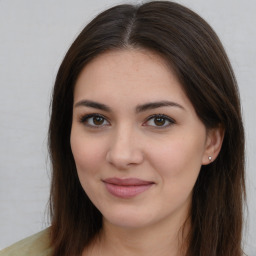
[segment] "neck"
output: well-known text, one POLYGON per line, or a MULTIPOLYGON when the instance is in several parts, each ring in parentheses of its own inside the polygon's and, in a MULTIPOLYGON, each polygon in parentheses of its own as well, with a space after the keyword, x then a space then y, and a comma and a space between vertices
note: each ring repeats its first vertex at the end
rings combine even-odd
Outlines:
POLYGON ((140 228, 132 228, 120 227, 113 225, 106 220, 103 221, 103 228, 100 234, 90 247, 91 251, 86 255, 109 256, 133 256, 137 255, 144 256, 180 256, 184 255, 184 245, 186 236, 187 236, 190 224, 187 220, 184 225, 184 219, 179 221, 175 220, 168 224, 166 222, 162 223, 155 223, 153 226, 140 228))

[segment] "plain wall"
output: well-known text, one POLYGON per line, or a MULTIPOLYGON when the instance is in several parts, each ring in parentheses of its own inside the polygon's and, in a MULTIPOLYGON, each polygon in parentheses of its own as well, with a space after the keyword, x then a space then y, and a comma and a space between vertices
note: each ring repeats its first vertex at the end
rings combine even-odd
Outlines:
MULTIPOLYGON (((47 213, 47 205, 49 193, 50 175, 49 161, 47 153, 47 133, 49 118, 49 108, 51 91, 60 62, 72 42, 87 22, 101 11, 115 4, 123 3, 124 1, 109 0, 106 4, 103 0, 8 0, 0 0, 0 144, 0 249, 9 245, 48 226, 47 213)), ((255 197, 256 185, 256 174, 254 170, 256 165, 256 135, 255 131, 256 123, 256 88, 255 84, 256 78, 256 14, 256 1, 252 0, 243 1, 239 0, 183 0, 178 2, 190 7, 209 22, 218 34, 229 56, 237 77, 240 89, 246 131, 248 211, 247 224, 244 238, 246 251, 249 256, 256 256, 256 201, 255 197)), ((133 4, 140 1, 128 1, 133 4)))

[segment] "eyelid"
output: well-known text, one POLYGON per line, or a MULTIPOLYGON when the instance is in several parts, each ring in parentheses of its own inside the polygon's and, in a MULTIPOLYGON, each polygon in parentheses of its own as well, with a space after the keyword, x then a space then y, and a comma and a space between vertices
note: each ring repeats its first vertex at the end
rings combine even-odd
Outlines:
MULTIPOLYGON (((79 117, 79 122, 86 126, 93 128, 101 128, 107 126, 111 125, 110 124, 109 120, 104 115, 97 113, 89 113, 91 114, 86 114, 79 117), (108 124, 96 125, 92 125, 87 122, 89 118, 93 118, 96 117, 100 117, 104 119, 104 121, 108 122, 108 124)), ((164 114, 153 114, 146 118, 147 119, 143 122, 142 126, 148 126, 160 129, 166 128, 176 123, 176 121, 172 118, 171 117, 164 114), (155 125, 147 125, 147 122, 154 118, 162 118, 169 122, 166 126, 166 124, 161 126, 155 125)))

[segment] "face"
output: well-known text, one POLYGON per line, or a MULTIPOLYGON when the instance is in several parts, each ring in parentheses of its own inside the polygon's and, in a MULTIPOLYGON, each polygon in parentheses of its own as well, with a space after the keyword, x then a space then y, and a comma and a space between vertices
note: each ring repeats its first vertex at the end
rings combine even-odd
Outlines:
POLYGON ((197 116, 193 107, 172 70, 168 67, 163 59, 151 52, 139 50, 120 50, 102 54, 89 63, 82 71, 75 86, 74 96, 73 119, 71 134, 71 146, 77 169, 78 174, 82 187, 93 203, 103 215, 104 221, 122 227, 145 227, 161 222, 167 222, 177 219, 186 219, 191 202, 192 190, 198 176, 200 169, 206 158, 207 138, 206 128, 197 116))

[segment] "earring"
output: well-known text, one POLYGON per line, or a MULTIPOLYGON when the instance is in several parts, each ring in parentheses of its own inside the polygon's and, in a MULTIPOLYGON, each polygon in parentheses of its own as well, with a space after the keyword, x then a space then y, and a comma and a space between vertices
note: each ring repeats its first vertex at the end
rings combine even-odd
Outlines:
POLYGON ((208 158, 210 162, 212 159, 212 157, 210 156, 208 158))

